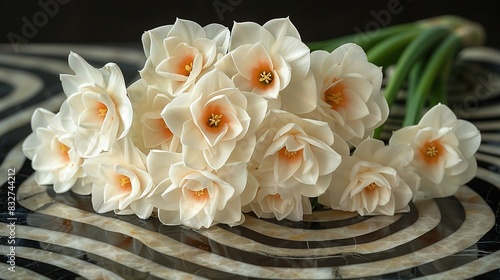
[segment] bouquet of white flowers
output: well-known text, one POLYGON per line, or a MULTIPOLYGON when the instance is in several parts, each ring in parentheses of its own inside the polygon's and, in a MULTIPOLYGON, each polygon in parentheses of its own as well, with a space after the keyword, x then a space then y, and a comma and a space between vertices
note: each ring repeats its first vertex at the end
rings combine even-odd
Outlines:
POLYGON ((146 60, 138 81, 127 87, 119 67, 112 62, 97 70, 76 53, 69 53, 69 65, 75 74, 61 74, 62 87, 67 97, 57 114, 43 109, 36 110, 32 119, 33 132, 24 142, 23 151, 32 162, 38 184, 53 184, 56 194, 72 190, 80 194, 91 194, 93 207, 99 213, 113 211, 117 214, 134 214, 146 220, 156 210, 161 222, 168 225, 183 225, 194 228, 209 227, 218 223, 234 226, 244 222, 244 213, 252 211, 259 217, 299 221, 312 210, 311 200, 332 209, 357 212, 361 215, 391 215, 409 210, 409 203, 418 196, 437 197, 453 195, 460 185, 470 180, 476 173, 475 153, 480 143, 480 133, 471 123, 458 119, 444 103, 444 94, 427 95, 436 88, 443 92, 445 77, 438 70, 450 65, 454 55, 482 30, 460 19, 421 22, 380 31, 361 43, 354 36, 306 45, 289 18, 279 18, 261 25, 251 22, 235 23, 231 30, 217 23, 203 27, 192 21, 178 19, 173 25, 162 26, 145 32, 142 39, 146 60), (381 127, 387 119, 397 94, 408 78, 408 115, 402 128, 394 132, 389 141, 378 140, 381 127), (389 68, 398 61, 383 91, 383 67, 389 68), (431 108, 420 118, 428 99, 431 108))

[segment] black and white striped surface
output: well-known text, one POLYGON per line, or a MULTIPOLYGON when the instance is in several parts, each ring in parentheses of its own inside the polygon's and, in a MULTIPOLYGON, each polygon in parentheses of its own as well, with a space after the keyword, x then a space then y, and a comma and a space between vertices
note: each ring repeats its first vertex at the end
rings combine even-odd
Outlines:
MULTIPOLYGON (((300 279, 366 278, 371 279, 402 279, 424 277, 436 279, 481 278, 498 280, 500 273, 500 54, 487 54, 483 51, 466 53, 456 69, 456 82, 451 85, 450 107, 460 116, 471 121, 482 131, 482 143, 477 156, 479 169, 476 177, 452 197, 413 202, 409 213, 392 216, 362 217, 350 213, 318 211, 301 223, 260 219, 248 214, 244 225, 232 228, 222 225, 197 231, 181 227, 163 226, 154 217, 144 221, 134 216, 99 215, 93 212, 89 196, 81 196, 70 192, 60 195, 54 193, 50 187, 35 184, 30 163, 22 154, 21 143, 31 131, 30 118, 37 106, 56 111, 64 99, 59 79, 59 73, 71 73, 66 61, 70 50, 79 54, 97 67, 113 61, 120 66, 128 82, 134 81, 145 60, 140 47, 65 45, 24 45, 16 55, 10 45, 0 45, 0 170, 2 223, 0 227, 0 278, 6 279, 300 279), (8 254, 11 250, 9 242, 11 216, 7 214, 8 169, 16 169, 15 272, 9 271, 8 254)), ((401 107, 395 107, 386 130, 396 129, 404 113, 401 107)))

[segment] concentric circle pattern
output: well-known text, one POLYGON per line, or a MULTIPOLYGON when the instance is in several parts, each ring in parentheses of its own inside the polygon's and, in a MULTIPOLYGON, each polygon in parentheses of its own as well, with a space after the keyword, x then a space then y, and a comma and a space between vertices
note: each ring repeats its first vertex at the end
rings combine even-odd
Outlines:
MULTIPOLYGON (((56 112, 64 98, 58 74, 71 72, 66 62, 69 51, 77 52, 97 67, 112 61, 120 66, 128 83, 134 81, 145 60, 140 47, 73 45, 24 45, 20 53, 14 53, 8 44, 0 47, 0 171, 2 216, 0 230, 0 278, 5 279, 299 279, 333 279, 337 278, 398 279, 425 277, 432 279, 482 278, 492 279, 500 277, 500 142, 500 54, 486 50, 474 50, 463 53, 454 70, 456 79, 450 85, 450 106, 460 117, 471 121, 481 130, 482 142, 477 155, 478 175, 454 196, 440 199, 424 199, 413 202, 409 213, 388 216, 362 217, 352 213, 329 211, 317 211, 300 222, 259 219, 249 213, 243 225, 236 227, 221 225, 205 230, 196 231, 182 227, 164 226, 155 218, 142 220, 134 216, 99 215, 93 211, 89 197, 73 193, 55 194, 50 186, 40 186, 35 183, 30 161, 24 157, 21 147, 23 141, 31 131, 30 121, 33 111, 39 106, 56 112), (15 170, 16 216, 7 214, 8 171, 15 170), (15 273, 10 268, 11 251, 15 251, 15 273)), ((399 99, 385 128, 384 138, 400 125, 404 114, 403 103, 399 99)))

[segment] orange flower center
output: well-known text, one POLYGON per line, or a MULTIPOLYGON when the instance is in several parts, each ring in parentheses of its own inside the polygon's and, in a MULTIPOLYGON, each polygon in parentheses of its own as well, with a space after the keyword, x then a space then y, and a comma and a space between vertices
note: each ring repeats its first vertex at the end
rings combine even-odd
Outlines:
MULTIPOLYGON (((342 81, 338 82, 333 86, 328 89, 324 92, 324 100, 333 110, 337 110, 340 108, 345 107, 347 102, 345 92, 346 86, 342 81)), ((337 82, 335 78, 333 82, 337 82)))
POLYGON ((206 124, 206 126, 212 133, 216 133, 220 132, 220 129, 225 126, 223 125, 228 123, 228 119, 224 117, 224 109, 219 106, 212 105, 208 105, 208 106, 204 108, 204 112, 201 117, 201 122, 206 124))
POLYGON ((61 143, 59 146, 59 148, 61 152, 61 154, 65 161, 67 162, 69 161, 69 157, 68 150, 69 152, 69 147, 61 143))
POLYGON ((379 187, 376 183, 373 182, 371 183, 367 186, 366 186, 364 190, 368 191, 372 191, 379 187))
POLYGON ((124 192, 130 192, 132 188, 130 180, 130 178, 126 176, 121 176, 119 179, 119 185, 120 189, 124 192))
POLYGON ((106 115, 108 111, 108 108, 104 104, 99 102, 98 109, 98 117, 104 118, 106 115))
POLYGON ((278 152, 281 160, 284 160, 288 162, 291 162, 299 160, 302 158, 302 150, 292 151, 287 150, 286 147, 284 147, 278 152))
POLYGON ((273 77, 271 72, 262 71, 260 74, 259 82, 263 83, 264 84, 268 84, 272 82, 273 81, 273 77))
POLYGON ((193 68, 193 64, 194 58, 193 56, 186 56, 179 64, 177 73, 181 75, 188 76, 189 76, 193 68))
POLYGON ((173 134, 166 124, 164 120, 161 118, 159 119, 158 120, 158 127, 161 128, 161 131, 166 141, 170 140, 173 136, 173 134))
POLYGON ((443 154, 444 152, 444 148, 440 142, 439 140, 432 140, 434 141, 429 141, 424 144, 419 150, 419 154, 422 159, 428 164, 435 164, 440 158, 443 154))
POLYGON ((267 63, 259 63, 259 65, 258 66, 254 68, 252 85, 259 88, 264 89, 272 85, 274 78, 273 74, 272 69, 267 63))
POLYGON ((193 198, 197 201, 202 201, 207 199, 208 197, 208 191, 205 187, 204 189, 195 191, 191 190, 193 198))
POLYGON ((215 126, 216 127, 217 127, 222 118, 222 117, 221 113, 220 115, 214 114, 212 112, 211 117, 208 118, 208 125, 211 127, 215 126))

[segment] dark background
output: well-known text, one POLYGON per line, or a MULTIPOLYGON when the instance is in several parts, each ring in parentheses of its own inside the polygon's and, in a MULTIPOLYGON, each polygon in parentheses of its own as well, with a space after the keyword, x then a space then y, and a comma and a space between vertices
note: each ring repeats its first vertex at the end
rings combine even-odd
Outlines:
POLYGON ((500 1, 461 1, 439 0, 429 1, 407 0, 379 0, 303 1, 201 0, 156 1, 150 0, 128 2, 124 1, 42 0, 0 0, 0 44, 23 39, 22 43, 48 42, 69 43, 106 43, 129 42, 140 44, 141 35, 146 30, 162 25, 175 23, 176 17, 193 20, 203 26, 210 23, 220 23, 231 28, 233 21, 253 21, 262 24, 273 18, 289 16, 305 42, 321 40, 374 29, 385 26, 403 23, 446 14, 459 15, 482 24, 487 32, 486 45, 500 48, 500 33, 498 29, 500 21, 500 1))

